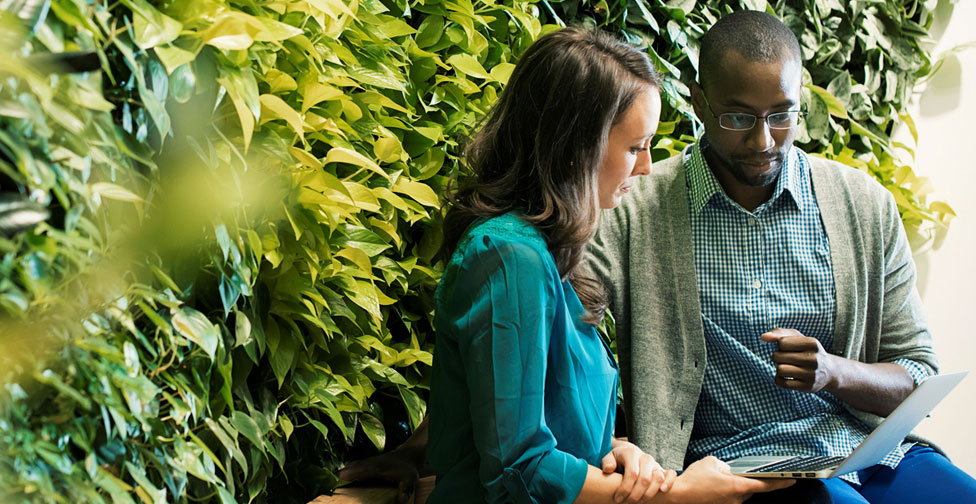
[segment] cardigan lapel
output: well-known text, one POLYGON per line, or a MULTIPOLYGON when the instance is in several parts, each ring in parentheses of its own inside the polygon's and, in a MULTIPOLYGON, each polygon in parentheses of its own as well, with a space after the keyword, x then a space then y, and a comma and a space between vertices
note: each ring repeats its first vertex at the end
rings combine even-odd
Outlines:
POLYGON ((823 177, 829 176, 829 171, 822 166, 823 160, 808 155, 800 150, 810 166, 812 188, 829 243, 832 273, 835 287, 836 311, 833 345, 833 353, 850 358, 858 358, 860 351, 859 338, 852 338, 857 320, 863 318, 863 314, 857 314, 860 303, 853 302, 859 294, 856 281, 855 260, 854 254, 859 244, 852 243, 856 238, 852 232, 851 221, 858 217, 847 215, 841 210, 849 207, 840 185, 831 183, 823 177))

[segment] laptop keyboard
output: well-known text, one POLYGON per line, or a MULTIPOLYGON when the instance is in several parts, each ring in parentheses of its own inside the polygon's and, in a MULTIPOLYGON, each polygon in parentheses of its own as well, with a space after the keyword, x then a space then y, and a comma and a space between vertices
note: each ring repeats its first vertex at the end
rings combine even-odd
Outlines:
POLYGON ((756 468, 749 472, 780 472, 803 471, 817 471, 831 468, 846 458, 842 456, 813 456, 809 457, 795 457, 784 460, 756 468))

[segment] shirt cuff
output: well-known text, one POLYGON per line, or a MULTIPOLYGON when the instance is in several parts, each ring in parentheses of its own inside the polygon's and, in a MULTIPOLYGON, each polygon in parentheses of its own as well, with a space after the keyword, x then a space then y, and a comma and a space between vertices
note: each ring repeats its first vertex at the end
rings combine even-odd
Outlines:
POLYGON ((897 359, 892 363, 902 366, 909 373, 913 380, 916 387, 922 383, 929 375, 927 369, 921 364, 915 361, 908 359, 897 359))
POLYGON ((575 500, 582 488, 588 471, 586 461, 564 452, 553 450, 530 465, 531 469, 521 470, 514 467, 506 467, 498 479, 485 485, 489 495, 489 501, 502 500, 518 504, 537 504, 541 503, 570 504, 575 500))

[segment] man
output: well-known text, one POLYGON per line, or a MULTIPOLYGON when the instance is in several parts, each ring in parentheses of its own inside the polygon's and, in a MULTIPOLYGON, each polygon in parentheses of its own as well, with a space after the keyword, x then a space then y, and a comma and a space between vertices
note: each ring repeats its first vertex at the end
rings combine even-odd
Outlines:
MULTIPOLYGON (((772 15, 744 10, 723 17, 702 39, 699 82, 691 85, 693 108, 705 127, 704 136, 681 155, 655 165, 651 174, 634 184, 632 197, 604 217, 588 263, 608 288, 616 321, 618 349, 630 439, 666 467, 678 467, 709 454, 727 460, 739 456, 788 452, 816 455, 846 455, 924 379, 938 369, 914 280, 916 271, 893 197, 868 175, 843 165, 810 157, 792 145, 800 113, 801 55, 795 35, 772 15)), ((822 484, 834 502, 976 502, 976 482, 919 439, 912 436, 875 466, 822 484)))

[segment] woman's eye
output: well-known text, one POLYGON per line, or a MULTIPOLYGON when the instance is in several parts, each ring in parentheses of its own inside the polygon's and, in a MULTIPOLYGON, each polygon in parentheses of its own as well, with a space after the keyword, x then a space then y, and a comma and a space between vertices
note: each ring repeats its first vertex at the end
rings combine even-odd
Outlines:
POLYGON ((635 147, 631 147, 630 150, 631 154, 638 154, 645 150, 643 147, 637 146, 635 147))

